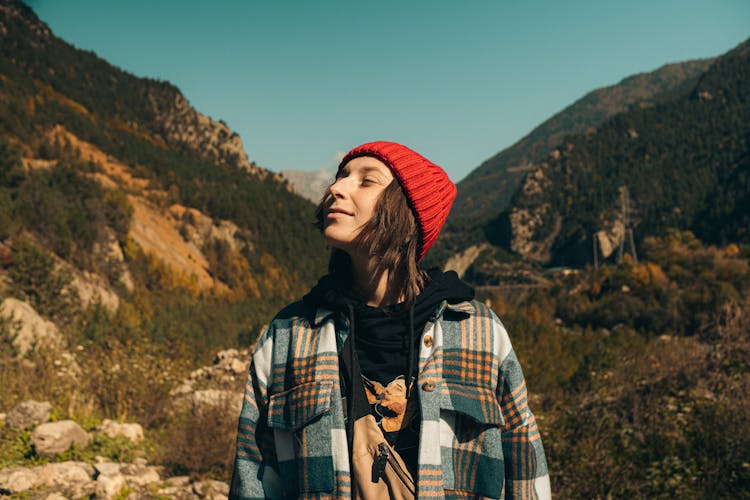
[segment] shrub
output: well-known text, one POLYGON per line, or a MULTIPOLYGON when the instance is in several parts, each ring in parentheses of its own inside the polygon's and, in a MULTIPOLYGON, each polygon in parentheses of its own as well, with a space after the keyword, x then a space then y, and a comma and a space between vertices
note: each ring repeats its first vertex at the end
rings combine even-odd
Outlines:
POLYGON ((83 392, 91 398, 95 407, 105 417, 116 419, 134 419, 146 427, 154 426, 164 422, 168 417, 171 403, 169 393, 176 383, 187 372, 184 360, 170 356, 164 351, 159 351, 147 338, 124 342, 114 339, 106 343, 106 348, 90 345, 82 354, 82 364, 88 367, 87 377, 82 381, 83 392))
POLYGON ((207 476, 229 482, 235 447, 235 440, 237 429, 237 412, 231 401, 225 399, 221 404, 214 406, 204 406, 183 411, 167 425, 159 444, 160 461, 174 474, 188 474, 194 477, 207 476))
POLYGON ((54 257, 37 245, 26 239, 21 239, 12 244, 12 260, 8 270, 11 293, 28 302, 40 313, 54 319, 66 321, 70 319, 75 310, 75 305, 72 294, 68 286, 72 279, 70 275, 57 268, 54 257))

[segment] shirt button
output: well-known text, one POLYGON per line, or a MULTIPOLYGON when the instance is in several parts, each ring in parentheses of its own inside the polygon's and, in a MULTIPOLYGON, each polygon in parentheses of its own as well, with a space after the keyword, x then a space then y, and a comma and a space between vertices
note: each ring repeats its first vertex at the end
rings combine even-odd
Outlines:
POLYGON ((432 381, 427 381, 422 384, 422 389, 426 392, 431 392, 435 390, 435 383, 432 381))
POLYGON ((433 346, 433 339, 430 335, 426 335, 424 338, 424 345, 429 348, 433 346))

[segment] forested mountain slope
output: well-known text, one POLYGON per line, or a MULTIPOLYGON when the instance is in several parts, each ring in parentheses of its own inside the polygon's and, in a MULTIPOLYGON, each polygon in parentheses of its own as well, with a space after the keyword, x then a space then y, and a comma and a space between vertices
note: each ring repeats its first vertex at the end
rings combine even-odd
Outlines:
POLYGON ((630 208, 628 218, 635 233, 636 245, 646 236, 661 234, 668 228, 690 229, 705 243, 749 242, 750 217, 750 45, 747 41, 714 62, 691 92, 672 101, 619 114, 593 132, 569 137, 540 165, 528 174, 507 211, 485 229, 492 240, 522 256, 555 264, 579 265, 592 262, 595 236, 599 252, 618 245, 625 235, 621 191, 627 189, 630 208))
POLYGON ((594 129, 613 116, 632 108, 646 108, 690 92, 702 74, 711 65, 712 59, 703 59, 665 65, 655 71, 633 75, 614 85, 597 89, 587 94, 541 124, 512 146, 498 153, 484 162, 458 184, 457 198, 442 237, 434 250, 435 262, 441 263, 457 252, 461 252, 470 246, 488 242, 483 227, 506 209, 512 197, 526 174, 538 166, 566 136, 585 133, 594 129))

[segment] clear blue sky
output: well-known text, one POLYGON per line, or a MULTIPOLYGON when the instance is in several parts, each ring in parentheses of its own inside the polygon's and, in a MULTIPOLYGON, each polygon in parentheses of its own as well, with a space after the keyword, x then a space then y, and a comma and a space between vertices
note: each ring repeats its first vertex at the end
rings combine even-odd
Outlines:
POLYGON ((457 0, 380 1, 334 0, 298 1, 270 0, 133 0, 123 1, 81 0, 25 0, 54 33, 78 47, 88 49, 129 72, 175 83, 198 111, 225 122, 242 137, 250 159, 271 170, 334 168, 337 155, 362 142, 378 139, 395 140, 411 146, 445 168, 456 182, 486 159, 509 146, 546 119, 596 87, 610 85, 634 73, 653 70, 666 63, 720 55, 750 36, 750 0, 513 1, 457 0))

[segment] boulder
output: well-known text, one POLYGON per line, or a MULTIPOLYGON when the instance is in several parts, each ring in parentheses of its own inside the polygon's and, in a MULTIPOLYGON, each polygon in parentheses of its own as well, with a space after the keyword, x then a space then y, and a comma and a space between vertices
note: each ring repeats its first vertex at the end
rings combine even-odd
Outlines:
POLYGON ((40 424, 46 422, 49 418, 52 405, 48 402, 39 402, 32 400, 28 400, 19 404, 9 411, 6 418, 6 423, 11 427, 17 429, 26 429, 40 424))
POLYGON ((43 497, 43 500, 70 500, 65 496, 58 492, 52 492, 43 497))
POLYGON ((12 494, 20 493, 30 489, 34 486, 34 481, 36 477, 36 473, 31 469, 16 467, 17 468, 12 468, 0 470, 0 490, 6 491, 12 494))
POLYGON ((77 448, 84 448, 88 445, 89 439, 89 435, 75 422, 71 420, 64 420, 64 421, 45 423, 40 425, 32 432, 31 441, 37 454, 41 456, 50 457, 66 451, 75 445, 77 448))
POLYGON ((119 423, 105 418, 100 428, 101 432, 112 438, 120 437, 125 437, 134 443, 138 443, 144 439, 144 432, 142 426, 136 423, 119 423))
POLYGON ((178 487, 182 487, 189 486, 191 481, 189 476, 172 476, 174 477, 166 478, 166 482, 168 486, 178 487))
POLYGON ((122 490, 128 486, 125 477, 119 473, 114 475, 101 475, 97 476, 95 494, 96 492, 96 498, 109 499, 115 498, 122 490))
POLYGON ((243 374, 247 372, 249 363, 244 362, 239 359, 232 359, 230 366, 231 371, 238 375, 243 374))
POLYGON ((194 493, 190 487, 178 487, 168 486, 170 487, 165 487, 158 490, 157 493, 160 497, 164 497, 173 499, 186 500, 198 500, 201 498, 194 493))
POLYGON ((71 490, 80 490, 93 482, 93 477, 94 471, 93 467, 83 462, 68 461, 59 463, 52 463, 41 466, 35 468, 36 476, 34 483, 34 487, 58 487, 71 490))
POLYGON ((196 494, 202 498, 213 500, 227 499, 229 492, 229 485, 220 481, 212 480, 203 480, 205 481, 200 481, 193 484, 193 488, 196 494))
POLYGON ((124 476, 128 486, 135 487, 143 487, 162 482, 159 472, 159 467, 155 466, 147 466, 131 464, 123 464, 120 470, 124 476))
POLYGON ((172 498, 182 500, 198 500, 201 498, 196 494, 194 492, 192 487, 189 483, 185 485, 171 485, 160 488, 157 492, 158 495, 162 497, 172 498))
POLYGON ((58 349, 64 344, 63 339, 55 324, 43 318, 27 303, 14 298, 6 298, 0 306, 0 315, 19 325, 13 344, 18 351, 19 358, 25 355, 34 348, 58 349))
POLYGON ((225 408, 239 416, 242 404, 243 394, 233 391, 210 389, 205 390, 198 390, 193 393, 193 411, 198 413, 209 410, 213 408, 225 408))
POLYGON ((111 462, 104 461, 94 464, 94 467, 99 477, 100 476, 112 476, 119 475, 122 464, 111 462))

